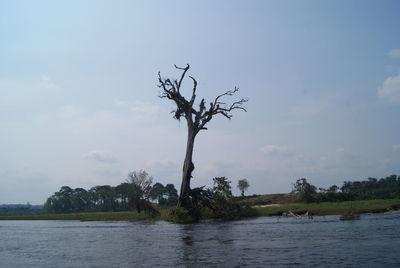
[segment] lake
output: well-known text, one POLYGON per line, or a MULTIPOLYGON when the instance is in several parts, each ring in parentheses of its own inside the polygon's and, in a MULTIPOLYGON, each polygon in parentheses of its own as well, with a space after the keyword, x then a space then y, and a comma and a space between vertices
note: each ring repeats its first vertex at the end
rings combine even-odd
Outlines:
POLYGON ((0 221, 0 267, 160 267, 322 267, 400 267, 400 255, 398 251, 400 244, 400 213, 386 215, 363 215, 359 221, 338 221, 339 216, 316 217, 312 220, 308 219, 265 217, 248 220, 220 223, 205 223, 189 225, 180 225, 163 222, 90 222, 66 221, 0 221))

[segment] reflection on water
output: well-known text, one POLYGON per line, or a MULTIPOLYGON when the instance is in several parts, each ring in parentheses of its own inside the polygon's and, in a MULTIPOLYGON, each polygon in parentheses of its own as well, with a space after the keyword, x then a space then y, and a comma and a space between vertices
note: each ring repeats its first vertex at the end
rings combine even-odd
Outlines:
POLYGON ((239 263, 237 248, 235 246, 233 237, 236 235, 233 233, 234 226, 230 223, 216 223, 212 224, 206 224, 186 225, 179 229, 182 245, 181 243, 182 251, 182 256, 177 261, 176 265, 181 266, 210 266, 215 265, 220 266, 239 263))
POLYGON ((259 218, 251 220, 222 223, 206 223, 190 225, 179 225, 162 222, 151 223, 141 222, 83 222, 61 221, 0 221, 0 267, 174 267, 292 267, 296 266, 309 267, 400 267, 400 257, 397 253, 397 249, 400 244, 400 214, 390 215, 364 215, 360 221, 340 222, 338 216, 316 217, 312 220, 286 218, 259 218))

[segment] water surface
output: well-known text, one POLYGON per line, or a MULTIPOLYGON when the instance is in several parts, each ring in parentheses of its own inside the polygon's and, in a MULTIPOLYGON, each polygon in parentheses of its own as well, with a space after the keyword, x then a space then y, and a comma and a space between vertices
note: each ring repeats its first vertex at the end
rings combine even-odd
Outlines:
POLYGON ((221 223, 206 223, 190 225, 179 225, 162 222, 89 222, 67 221, 0 221, 0 267, 164 267, 288 267, 400 267, 400 257, 398 250, 400 243, 400 213, 389 215, 363 215, 360 221, 339 221, 337 216, 315 217, 314 220, 286 218, 266 217, 249 220, 221 223))

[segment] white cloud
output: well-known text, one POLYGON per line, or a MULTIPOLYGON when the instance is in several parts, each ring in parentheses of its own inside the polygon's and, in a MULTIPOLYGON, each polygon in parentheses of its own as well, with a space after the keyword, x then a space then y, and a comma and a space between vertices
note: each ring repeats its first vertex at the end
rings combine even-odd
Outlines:
POLYGON ((156 181, 164 183, 173 183, 177 186, 180 182, 181 174, 181 167, 182 163, 168 159, 164 159, 162 160, 157 160, 150 162, 149 163, 145 165, 145 170, 149 172, 155 179, 156 181))
POLYGON ((51 89, 52 90, 60 88, 46 75, 41 75, 41 77, 40 81, 37 86, 38 88, 43 89, 47 89, 47 90, 51 89))
POLYGON ((345 149, 341 147, 337 148, 335 151, 338 153, 344 153, 345 151, 345 149))
POLYGON ((113 164, 118 162, 110 153, 103 151, 92 151, 83 155, 84 158, 93 160, 98 162, 110 164, 113 164))
POLYGON ((3 168, 0 172, 0 177, 2 178, 0 182, 0 203, 23 203, 30 202, 34 204, 43 204, 43 199, 37 196, 37 192, 50 192, 48 185, 51 179, 41 171, 35 169, 24 167, 18 166, 20 167, 3 168))
POLYGON ((261 152, 266 153, 264 154, 275 155, 289 155, 291 154, 289 149, 285 146, 267 145, 261 148, 261 152))
POLYGON ((400 151, 400 144, 396 144, 392 145, 393 150, 396 151, 400 151))
POLYGON ((327 109, 330 103, 330 98, 326 97, 324 98, 308 99, 296 106, 291 109, 291 113, 296 117, 301 118, 308 118, 317 116, 326 109, 327 109))
POLYGON ((59 116, 63 118, 75 119, 83 116, 83 110, 75 106, 61 106, 59 109, 59 116))
POLYGON ((118 106, 120 106, 125 108, 136 116, 141 117, 146 117, 146 118, 150 117, 154 117, 159 111, 160 110, 158 106, 153 104, 140 101, 139 100, 131 101, 117 99, 113 102, 118 106))
POLYGON ((400 103, 400 73, 399 75, 392 77, 388 77, 383 83, 382 87, 378 88, 378 96, 384 99, 387 99, 391 102, 396 103, 400 103))
POLYGON ((400 49, 393 49, 389 51, 389 55, 393 58, 398 59, 400 59, 400 49))

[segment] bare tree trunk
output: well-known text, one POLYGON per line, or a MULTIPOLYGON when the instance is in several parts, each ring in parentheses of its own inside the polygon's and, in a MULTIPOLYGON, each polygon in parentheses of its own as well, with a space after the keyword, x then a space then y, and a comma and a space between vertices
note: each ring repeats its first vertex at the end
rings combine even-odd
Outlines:
POLYGON ((227 96, 232 96, 239 90, 236 86, 233 90, 229 90, 224 93, 217 96, 214 101, 209 103, 209 107, 207 109, 207 103, 204 98, 199 102, 197 111, 194 107, 196 98, 197 84, 196 79, 191 76, 188 77, 193 81, 192 95, 187 100, 180 92, 182 83, 188 70, 190 69, 190 65, 188 63, 187 66, 182 68, 175 65, 175 68, 182 71, 180 79, 162 78, 160 72, 158 74, 159 86, 162 90, 160 97, 162 98, 166 98, 175 102, 176 106, 176 110, 173 111, 175 119, 180 120, 183 116, 187 121, 188 131, 188 135, 185 159, 183 165, 182 182, 177 207, 183 207, 191 211, 192 215, 195 219, 198 215, 197 211, 197 197, 192 197, 191 195, 190 182, 192 173, 194 169, 194 165, 192 159, 195 137, 199 131, 208 129, 205 127, 209 121, 216 115, 222 115, 228 119, 232 118, 231 112, 234 110, 240 110, 247 111, 242 105, 247 102, 247 99, 243 99, 233 102, 230 106, 220 99, 227 96))
POLYGON ((190 209, 191 208, 190 199, 190 181, 192 176, 191 175, 194 169, 194 165, 192 161, 192 158, 196 133, 192 128, 188 122, 188 135, 186 151, 185 158, 183 166, 182 181, 178 203, 177 207, 182 207, 190 209))

